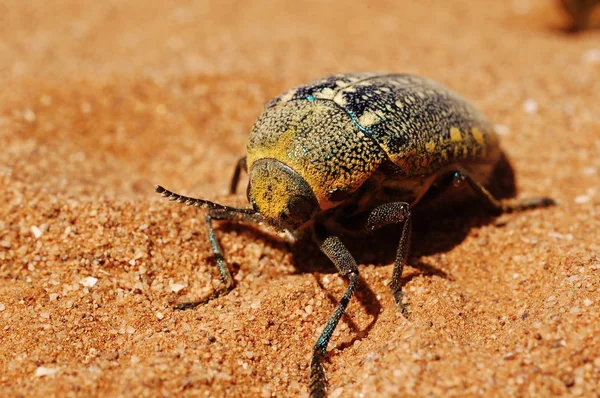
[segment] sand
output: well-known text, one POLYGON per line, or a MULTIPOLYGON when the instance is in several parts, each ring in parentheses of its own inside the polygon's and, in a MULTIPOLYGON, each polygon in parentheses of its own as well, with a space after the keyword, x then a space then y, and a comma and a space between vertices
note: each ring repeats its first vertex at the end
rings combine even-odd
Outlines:
POLYGON ((407 396, 598 396, 600 380, 600 32, 597 14, 590 30, 569 34, 567 16, 555 2, 540 0, 503 2, 451 1, 252 2, 74 1, 0 2, 0 179, 3 199, 0 205, 0 383, 3 396, 47 397, 52 396, 306 396, 311 348, 346 284, 313 246, 291 246, 266 229, 221 224, 217 232, 237 283, 233 292, 193 310, 175 311, 173 305, 208 294, 219 284, 202 211, 169 203, 152 192, 155 183, 183 193, 235 205, 245 204, 245 194, 228 195, 229 179, 255 119, 269 98, 297 84, 331 73, 362 71, 410 72, 433 78, 470 98, 496 125, 513 168, 519 197, 546 195, 559 201, 559 206, 492 218, 476 207, 416 218, 413 249, 403 277, 411 316, 400 315, 388 290, 395 240, 377 238, 350 246, 360 263, 361 287, 331 340, 326 366, 330 397, 407 396))

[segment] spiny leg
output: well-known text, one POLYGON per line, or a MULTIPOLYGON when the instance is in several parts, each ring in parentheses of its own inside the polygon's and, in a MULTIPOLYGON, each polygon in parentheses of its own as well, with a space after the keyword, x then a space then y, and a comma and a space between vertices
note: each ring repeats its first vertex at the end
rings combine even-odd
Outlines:
POLYGON ((247 172, 247 160, 246 162, 247 157, 245 156, 241 158, 240 158, 237 163, 232 178, 230 186, 230 194, 235 194, 237 190, 237 188, 241 174, 242 170, 246 172, 247 172))
POLYGON ((209 210, 206 217, 209 239, 219 271, 221 286, 209 295, 197 301, 182 303, 174 307, 181 310, 193 308, 229 292, 234 286, 233 279, 225 261, 222 250, 219 243, 212 225, 212 219, 251 223, 257 224, 261 222, 260 214, 251 209, 241 209, 225 206, 201 199, 193 198, 181 195, 168 190, 160 186, 156 186, 155 191, 170 200, 190 206, 201 207, 209 210))
POLYGON ((408 314, 407 306, 402 301, 403 296, 402 289, 402 274, 404 266, 407 262, 412 228, 410 205, 405 202, 394 202, 381 205, 372 210, 368 217, 366 227, 371 230, 377 229, 387 225, 394 224, 403 223, 401 235, 397 250, 391 281, 389 286, 394 296, 395 301, 403 314, 408 314))
POLYGON ((335 329, 346 309, 355 291, 359 278, 359 271, 356 262, 350 253, 338 237, 330 235, 323 226, 315 226, 315 236, 318 244, 321 250, 334 264, 341 275, 349 278, 349 284, 344 294, 322 332, 313 349, 313 355, 311 363, 310 386, 310 396, 314 398, 326 396, 327 382, 323 366, 322 361, 326 354, 327 346, 335 329))
POLYGON ((473 179, 466 171, 461 169, 455 172, 453 184, 456 185, 461 185, 465 180, 474 191, 484 202, 490 208, 497 213, 501 213, 527 210, 542 207, 547 207, 557 204, 553 199, 545 197, 537 197, 520 199, 515 201, 501 201, 497 199, 481 184, 473 179))

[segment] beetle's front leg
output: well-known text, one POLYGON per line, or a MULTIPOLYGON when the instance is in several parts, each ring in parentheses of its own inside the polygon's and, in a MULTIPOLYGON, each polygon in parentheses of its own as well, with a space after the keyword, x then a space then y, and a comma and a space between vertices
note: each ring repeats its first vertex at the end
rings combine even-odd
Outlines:
POLYGON ((225 261, 221 248, 212 225, 212 220, 222 220, 259 224, 262 220, 260 214, 251 209, 236 208, 222 205, 202 199, 185 196, 168 190, 161 186, 156 186, 155 191, 171 201, 176 201, 182 204, 207 209, 208 213, 206 217, 209 239, 216 261, 220 275, 221 287, 215 290, 209 295, 197 301, 182 303, 174 308, 182 310, 189 309, 205 303, 230 291, 234 285, 233 279, 225 261))
POLYGON ((381 205, 372 210, 368 217, 366 227, 371 230, 377 229, 387 225, 403 223, 400 239, 397 250, 391 281, 389 286, 394 296, 395 301, 403 314, 409 313, 406 306, 402 301, 403 296, 402 289, 402 273, 408 257, 412 227, 410 208, 409 204, 405 202, 394 202, 381 205))
POLYGON ((225 220, 237 222, 257 223, 254 215, 220 210, 210 210, 206 216, 206 220, 209 240, 215 259, 218 268, 221 286, 207 296, 196 301, 180 303, 175 308, 181 310, 189 309, 206 303, 222 295, 226 294, 234 288, 234 281, 225 260, 222 249, 218 240, 212 224, 212 220, 225 220))
POLYGON ((349 302, 353 295, 359 279, 359 272, 356 261, 338 237, 331 235, 322 225, 316 225, 314 229, 314 235, 321 250, 334 264, 341 275, 349 279, 349 283, 347 289, 336 308, 317 341, 313 349, 313 355, 311 363, 310 392, 310 397, 324 397, 326 394, 327 383, 322 363, 322 360, 326 353, 327 346, 338 323, 345 311, 349 302))

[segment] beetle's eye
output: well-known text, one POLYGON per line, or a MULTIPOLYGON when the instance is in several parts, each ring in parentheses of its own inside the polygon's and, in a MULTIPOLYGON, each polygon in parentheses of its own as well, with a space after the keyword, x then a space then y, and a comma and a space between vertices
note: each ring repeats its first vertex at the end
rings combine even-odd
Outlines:
POLYGON ((288 204, 287 208, 290 217, 300 220, 306 220, 310 217, 314 210, 314 203, 309 198, 300 195, 296 195, 291 198, 288 204))

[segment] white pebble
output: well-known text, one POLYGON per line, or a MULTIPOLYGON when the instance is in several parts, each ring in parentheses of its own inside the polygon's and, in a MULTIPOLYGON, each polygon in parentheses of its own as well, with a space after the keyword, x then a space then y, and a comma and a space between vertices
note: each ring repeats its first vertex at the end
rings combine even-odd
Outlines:
POLYGON ((87 287, 93 287, 97 283, 98 279, 94 277, 89 276, 89 277, 84 278, 79 282, 82 286, 87 287))
POLYGON ((523 104, 523 109, 526 113, 531 114, 536 114, 538 110, 538 104, 535 100, 531 99, 527 99, 523 104))
POLYGON ((555 232, 550 232, 549 231, 548 236, 558 239, 564 239, 570 241, 574 240, 573 239, 573 235, 571 234, 563 234, 555 232))
POLYGON ((499 135, 503 136, 507 136, 510 134, 510 130, 508 126, 501 124, 496 124, 494 127, 495 132, 499 135))
POLYGON ((160 312, 158 312, 157 311, 156 316, 159 320, 162 320, 164 318, 164 314, 160 312))
POLYGON ((575 197, 574 201, 578 204, 583 204, 588 202, 592 199, 591 198, 589 195, 585 195, 585 194, 583 195, 579 195, 575 197))
POLYGON ((36 114, 30 109, 25 109, 23 112, 23 119, 29 123, 34 123, 36 120, 36 114))
POLYGON ((35 374, 36 377, 40 377, 52 375, 58 373, 59 369, 55 368, 50 368, 41 366, 36 369, 35 374))
POLYGON ((36 226, 32 226, 31 229, 31 231, 35 238, 37 239, 41 237, 43 233, 40 228, 39 228, 36 226))
POLYGON ((584 54, 583 53, 582 60, 583 62, 589 64, 596 64, 600 63, 600 48, 595 48, 587 50, 584 54))
POLYGON ((583 170, 583 174, 587 176, 592 176, 596 174, 597 174, 597 168, 592 166, 588 167, 585 167, 583 170))
POLYGON ((180 291, 186 287, 186 285, 180 284, 174 284, 176 283, 168 285, 166 290, 169 291, 176 293, 180 291))

